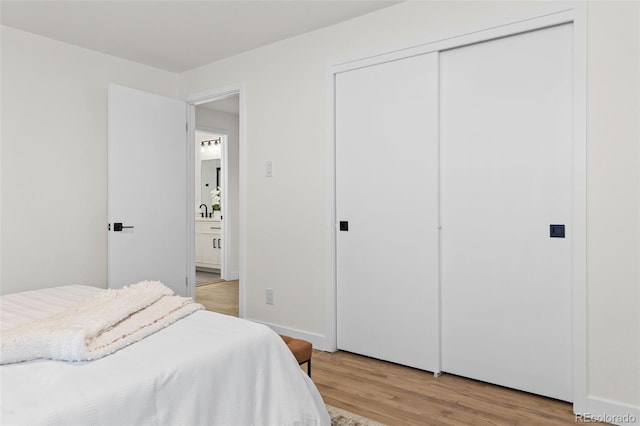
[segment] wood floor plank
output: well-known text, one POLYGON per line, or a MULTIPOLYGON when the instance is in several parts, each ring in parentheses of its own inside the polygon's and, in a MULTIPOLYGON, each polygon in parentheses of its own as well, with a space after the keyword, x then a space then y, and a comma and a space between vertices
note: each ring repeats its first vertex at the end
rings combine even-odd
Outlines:
POLYGON ((571 405, 565 402, 447 374, 435 378, 432 373, 345 352, 330 353, 314 350, 313 357, 313 379, 326 402, 337 407, 342 408, 389 425, 559 425, 576 424, 571 405))
POLYGON ((196 288, 196 302, 201 304, 208 310, 238 317, 239 295, 238 287, 239 283, 238 279, 233 281, 224 281, 198 286, 196 288))
MULTIPOLYGON (((341 351, 331 353, 313 350, 312 378, 326 403, 390 425, 415 426, 434 425, 450 426, 471 425, 567 425, 576 423, 571 404, 564 402, 448 374, 434 377, 432 373, 341 351)), ((206 285, 196 288, 196 301, 203 304, 207 309, 238 316, 238 281, 206 285)))

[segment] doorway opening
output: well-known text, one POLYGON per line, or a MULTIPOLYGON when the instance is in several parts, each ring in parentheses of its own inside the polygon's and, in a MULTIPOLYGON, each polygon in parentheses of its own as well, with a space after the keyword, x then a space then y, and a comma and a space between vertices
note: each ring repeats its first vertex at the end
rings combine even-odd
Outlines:
POLYGON ((195 198, 196 202, 195 251, 196 286, 222 281, 224 264, 223 260, 222 213, 222 189, 224 185, 221 172, 223 168, 224 159, 222 154, 223 148, 227 141, 227 135, 219 132, 209 132, 196 129, 195 134, 195 151, 196 155, 195 168, 195 198))
POLYGON ((197 104, 195 108, 194 154, 195 260, 196 301, 204 305, 206 309, 235 316, 239 315, 239 125, 239 94, 234 94, 223 98, 197 104))

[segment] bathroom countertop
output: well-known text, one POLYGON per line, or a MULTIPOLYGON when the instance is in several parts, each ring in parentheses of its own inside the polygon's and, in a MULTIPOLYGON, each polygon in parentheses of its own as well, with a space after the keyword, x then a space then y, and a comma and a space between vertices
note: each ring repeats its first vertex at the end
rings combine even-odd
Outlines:
POLYGON ((208 218, 200 217, 199 215, 195 217, 196 221, 207 222, 220 222, 221 220, 222 219, 218 217, 216 218, 208 218))

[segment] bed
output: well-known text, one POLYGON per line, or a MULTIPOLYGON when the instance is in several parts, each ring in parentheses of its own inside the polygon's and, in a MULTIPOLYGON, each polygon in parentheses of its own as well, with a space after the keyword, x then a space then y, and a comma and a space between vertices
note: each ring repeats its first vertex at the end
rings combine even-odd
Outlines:
MULTIPOLYGON (((5 425, 239 425, 322 425, 331 423, 322 399, 312 381, 300 368, 281 338, 266 326, 230 316, 199 310, 133 344, 97 360, 76 362, 36 360, 0 366, 0 424, 5 425)), ((2 332, 64 311, 79 301, 103 290, 85 286, 65 286, 6 295, 0 298, 2 332)))

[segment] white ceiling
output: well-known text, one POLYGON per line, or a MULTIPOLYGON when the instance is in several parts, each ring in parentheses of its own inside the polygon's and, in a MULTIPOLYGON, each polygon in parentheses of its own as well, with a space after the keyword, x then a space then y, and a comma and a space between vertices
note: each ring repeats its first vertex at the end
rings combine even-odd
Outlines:
POLYGON ((219 0, 197 1, 183 0, 109 1, 95 0, 73 1, 1 0, 0 5, 0 20, 1 24, 173 72, 181 72, 287 38, 347 20, 401 2, 397 0, 290 0, 284 1, 262 0, 219 0))

